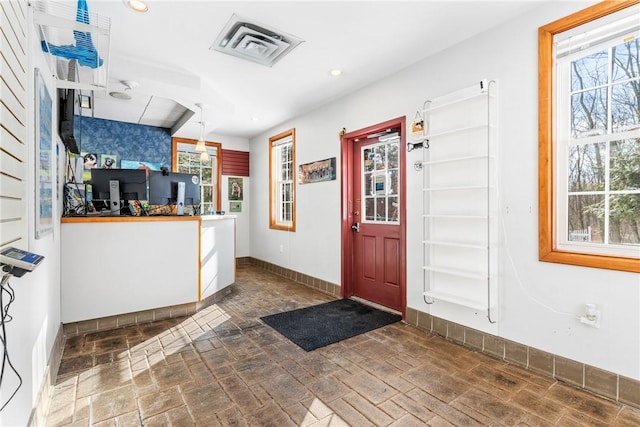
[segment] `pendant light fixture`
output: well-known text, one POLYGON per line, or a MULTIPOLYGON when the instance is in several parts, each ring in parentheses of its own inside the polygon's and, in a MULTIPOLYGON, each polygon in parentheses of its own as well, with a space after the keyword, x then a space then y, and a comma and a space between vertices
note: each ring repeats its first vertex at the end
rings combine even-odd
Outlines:
POLYGON ((201 163, 205 163, 209 162, 210 158, 207 152, 208 151, 205 151, 201 153, 200 158, 201 163))
POLYGON ((195 147, 195 151, 198 152, 202 153, 206 153, 206 146, 204 138, 205 126, 203 115, 204 105, 200 103, 197 103, 196 106, 200 108, 201 112, 201 119, 199 123, 200 125, 200 137, 195 147))

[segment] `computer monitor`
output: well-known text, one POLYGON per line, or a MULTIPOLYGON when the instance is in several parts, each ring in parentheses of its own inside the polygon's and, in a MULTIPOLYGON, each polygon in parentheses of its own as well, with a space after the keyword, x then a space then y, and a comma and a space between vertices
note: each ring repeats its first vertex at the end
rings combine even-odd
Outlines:
POLYGON ((99 210, 107 206, 111 213, 116 215, 129 213, 128 206, 128 201, 141 200, 147 200, 147 186, 146 171, 141 169, 103 169, 95 168, 91 170, 92 201, 95 208, 99 210))
POLYGON ((200 184, 199 176, 194 174, 151 171, 149 177, 149 204, 165 206, 170 205, 175 205, 179 208, 182 201, 182 206, 189 205, 193 205, 196 213, 200 204, 200 184), (179 200, 179 183, 184 183, 184 201, 179 200))

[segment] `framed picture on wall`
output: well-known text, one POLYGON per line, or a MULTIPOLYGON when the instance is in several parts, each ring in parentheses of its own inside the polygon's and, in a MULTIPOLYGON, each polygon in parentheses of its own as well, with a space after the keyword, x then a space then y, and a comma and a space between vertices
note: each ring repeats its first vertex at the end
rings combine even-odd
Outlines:
POLYGON ((229 177, 228 180, 228 196, 229 200, 243 200, 243 178, 239 177, 229 177))
POLYGON ((336 157, 331 158, 300 165, 298 172, 298 184, 304 184, 336 180, 336 157))
POLYGON ((229 212, 234 213, 240 213, 242 210, 242 202, 238 201, 230 201, 229 204, 229 212))
POLYGON ((35 72, 35 89, 36 97, 35 120, 35 182, 36 186, 35 197, 35 238, 40 239, 53 233, 53 175, 54 171, 53 164, 53 137, 52 116, 53 102, 40 71, 36 67, 35 72))
POLYGON ((100 161, 99 166, 100 168, 111 169, 117 168, 117 155, 113 154, 101 154, 100 157, 100 161))
POLYGON ((126 169, 144 169, 148 171, 160 171, 163 165, 162 163, 156 162, 151 162, 135 160, 121 160, 121 168, 126 169))

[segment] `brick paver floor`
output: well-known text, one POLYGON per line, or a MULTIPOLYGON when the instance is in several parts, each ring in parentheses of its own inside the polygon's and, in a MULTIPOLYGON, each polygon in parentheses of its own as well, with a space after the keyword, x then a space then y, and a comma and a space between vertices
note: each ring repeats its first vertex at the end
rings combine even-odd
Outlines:
POLYGON ((640 410, 605 400, 550 379, 478 353, 401 322, 307 353, 258 320, 261 316, 325 302, 332 297, 250 265, 239 266, 232 293, 195 315, 69 338, 66 343, 46 424, 50 426, 275 426, 508 426, 640 426, 640 410))

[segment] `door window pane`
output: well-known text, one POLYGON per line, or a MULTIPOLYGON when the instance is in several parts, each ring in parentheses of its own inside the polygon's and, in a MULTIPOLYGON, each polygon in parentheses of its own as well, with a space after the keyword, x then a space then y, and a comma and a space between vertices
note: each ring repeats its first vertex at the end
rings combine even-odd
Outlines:
POLYGON ((375 154, 372 148, 365 148, 363 151, 363 160, 362 158, 363 170, 365 172, 370 172, 374 170, 374 160, 375 154))
POLYGON ((389 197, 388 200, 388 211, 387 216, 389 221, 393 222, 397 222, 399 218, 399 206, 398 197, 389 197))
POLYGON ((378 170, 382 170, 386 169, 387 164, 386 163, 386 146, 384 145, 380 145, 374 148, 374 161, 375 169, 378 170))
POLYGON ((371 222, 375 220, 375 199, 370 197, 365 199, 365 220, 367 221, 371 221, 371 222))
POLYGON ((387 220, 386 199, 387 198, 380 197, 382 198, 377 198, 376 211, 376 220, 380 222, 386 222, 387 220))
POLYGON ((398 194, 399 182, 399 171, 398 156, 399 136, 395 135, 386 139, 382 142, 361 148, 361 162, 362 166, 361 185, 364 210, 363 222, 380 223, 398 223, 399 218, 398 214, 399 200, 398 194))
POLYGON ((399 178, 398 171, 397 169, 391 169, 389 172, 389 189, 388 193, 391 194, 398 194, 398 189, 399 181, 398 183, 399 178))
POLYGON ((364 186, 365 184, 364 190, 364 194, 367 195, 372 195, 375 193, 373 189, 373 184, 374 186, 373 179, 373 175, 370 173, 365 173, 364 178, 364 186))

